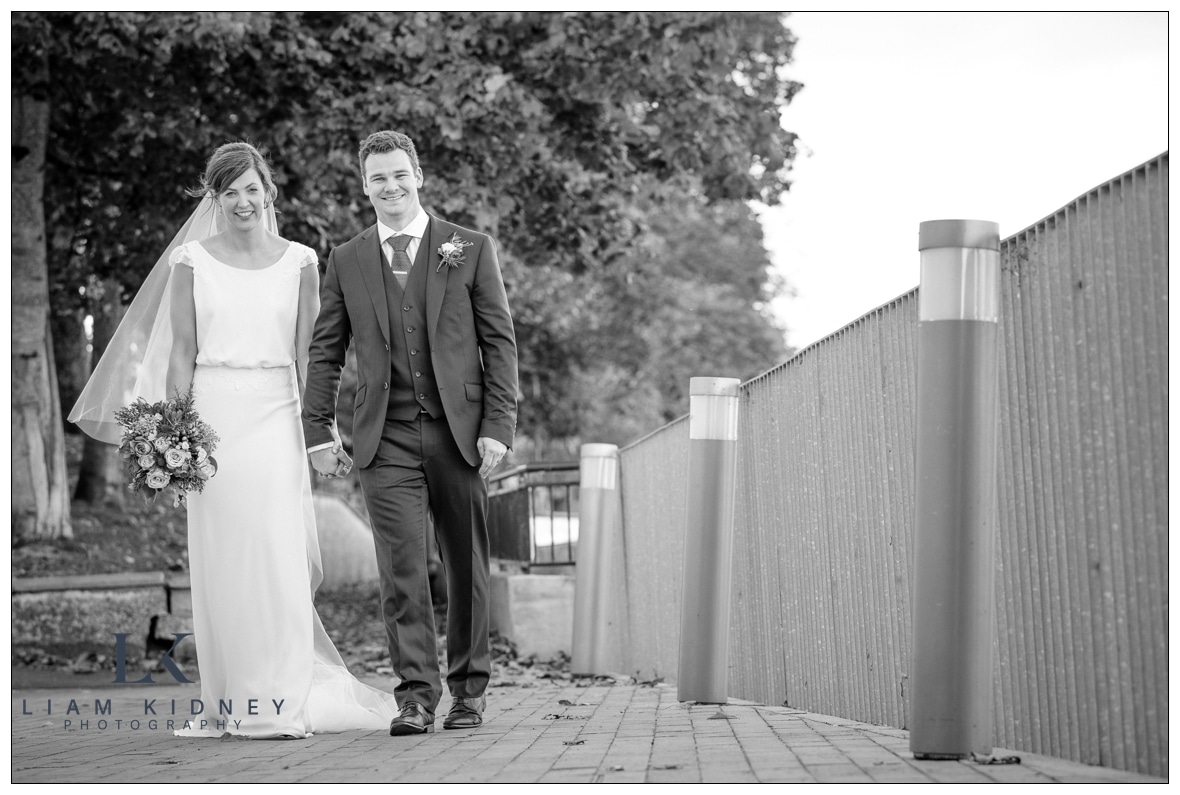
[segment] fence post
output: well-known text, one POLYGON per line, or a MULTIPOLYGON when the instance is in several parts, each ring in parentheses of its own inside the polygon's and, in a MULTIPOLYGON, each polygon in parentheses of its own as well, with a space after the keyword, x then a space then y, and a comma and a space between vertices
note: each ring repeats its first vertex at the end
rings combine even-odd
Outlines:
POLYGON ((614 540, 620 531, 620 517, 618 493, 618 446, 611 444, 583 444, 580 453, 579 535, 575 571, 575 597, 571 673, 600 675, 606 674, 610 609, 611 565, 614 540))
POLYGON ((996 467, 998 383, 999 232, 997 223, 974 220, 938 220, 921 222, 916 439, 916 512, 914 536, 912 702, 909 747, 917 758, 948 759, 991 753, 992 733, 995 539, 998 508, 996 467))
POLYGON ((690 380, 690 406, 687 521, 685 543, 677 700, 724 704, 728 697, 729 613, 732 577, 731 566, 735 494, 739 379, 729 378, 695 377, 690 380))

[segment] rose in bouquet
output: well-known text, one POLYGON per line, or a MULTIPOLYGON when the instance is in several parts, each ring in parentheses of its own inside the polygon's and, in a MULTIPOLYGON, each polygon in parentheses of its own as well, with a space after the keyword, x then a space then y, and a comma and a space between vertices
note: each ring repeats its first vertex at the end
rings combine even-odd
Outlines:
POLYGON ((192 393, 188 392, 164 401, 149 403, 142 398, 115 412, 115 419, 124 430, 119 451, 125 462, 129 491, 143 493, 148 500, 153 500, 162 492, 172 492, 174 506, 185 505, 187 492, 201 492, 207 480, 217 472, 217 464, 212 455, 219 438, 211 427, 201 420, 194 407, 192 393))

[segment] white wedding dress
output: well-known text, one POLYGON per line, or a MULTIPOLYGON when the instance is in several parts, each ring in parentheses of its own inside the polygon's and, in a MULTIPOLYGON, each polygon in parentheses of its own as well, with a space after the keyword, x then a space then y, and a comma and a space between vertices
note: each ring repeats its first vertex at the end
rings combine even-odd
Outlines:
POLYGON ((198 352, 193 383, 195 407, 221 438, 213 455, 219 467, 202 492, 188 494, 188 531, 194 626, 203 709, 178 736, 308 737, 315 732, 386 728, 398 712, 393 695, 362 684, 349 673, 321 624, 312 600, 322 574, 294 366, 296 322, 301 268, 316 267, 317 257, 311 248, 292 242, 278 262, 257 270, 238 269, 214 259, 198 241, 179 246, 170 257, 171 266, 193 269, 198 352))

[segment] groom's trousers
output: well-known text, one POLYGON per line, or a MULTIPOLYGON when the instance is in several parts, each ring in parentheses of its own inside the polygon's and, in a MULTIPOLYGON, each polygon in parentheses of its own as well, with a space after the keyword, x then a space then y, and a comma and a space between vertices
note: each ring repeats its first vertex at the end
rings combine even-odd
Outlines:
POLYGON ((358 470, 373 530, 380 580, 382 608, 394 674, 401 680, 394 690, 399 706, 416 700, 434 715, 442 694, 428 571, 428 508, 431 512, 447 585, 447 684, 450 695, 475 698, 484 694, 490 678, 491 666, 489 636, 489 547, 487 527, 487 487, 477 468, 465 462, 445 419, 433 419, 425 412, 412 421, 387 419, 375 458, 369 466, 358 470))

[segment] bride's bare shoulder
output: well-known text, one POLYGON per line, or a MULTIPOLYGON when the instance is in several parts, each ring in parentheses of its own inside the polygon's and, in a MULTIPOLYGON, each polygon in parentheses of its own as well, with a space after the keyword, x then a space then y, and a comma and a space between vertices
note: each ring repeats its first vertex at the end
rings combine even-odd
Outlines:
POLYGON ((292 241, 273 233, 269 233, 268 242, 268 253, 278 256, 284 252, 292 245, 292 241))
POLYGON ((203 239, 199 241, 202 248, 211 256, 224 261, 230 253, 226 245, 224 237, 224 231, 203 239))

